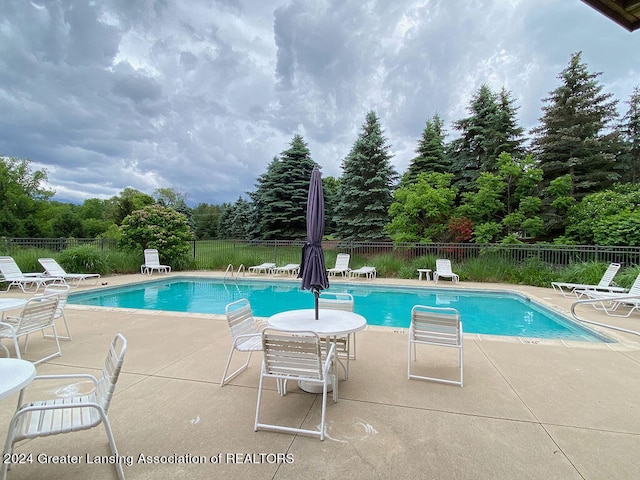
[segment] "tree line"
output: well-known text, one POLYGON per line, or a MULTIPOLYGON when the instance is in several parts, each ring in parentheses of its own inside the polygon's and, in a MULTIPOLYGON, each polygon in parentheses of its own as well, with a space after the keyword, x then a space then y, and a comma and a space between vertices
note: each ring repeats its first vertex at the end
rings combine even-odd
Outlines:
MULTIPOLYGON (((469 116, 451 123, 456 138, 448 142, 444 121, 437 112, 427 120, 407 170, 401 175, 393 168, 391 148, 375 111, 368 112, 352 147, 342 162, 342 177, 323 177, 327 237, 358 241, 439 242, 510 242, 533 241, 612 245, 636 245, 640 234, 640 92, 637 85, 628 97, 626 114, 618 118, 616 98, 605 92, 598 78, 602 74, 590 72, 577 51, 558 76, 558 86, 544 99, 539 124, 526 135, 517 118, 518 107, 511 92, 503 88, 497 93, 484 83, 473 95, 468 106, 469 116)), ((316 164, 302 135, 294 135, 287 149, 275 156, 255 182, 255 190, 239 196, 236 202, 217 205, 202 203, 191 209, 186 204, 186 195, 167 187, 148 195, 131 188, 108 200, 88 199, 81 206, 50 201, 53 193, 41 188, 46 173, 29 171, 29 160, 0 157, 0 235, 38 237, 118 237, 123 220, 134 211, 155 203, 185 215, 195 238, 302 239, 306 236, 305 206, 310 174, 316 164)))

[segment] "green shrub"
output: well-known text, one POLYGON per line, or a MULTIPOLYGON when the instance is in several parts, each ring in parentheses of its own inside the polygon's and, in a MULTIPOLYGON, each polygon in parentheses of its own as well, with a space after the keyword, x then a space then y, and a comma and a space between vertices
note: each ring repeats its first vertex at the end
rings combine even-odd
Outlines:
POLYGON ((61 252, 57 257, 58 262, 68 273, 98 273, 102 275, 108 274, 109 270, 105 255, 101 251, 94 247, 85 245, 68 249, 61 252))

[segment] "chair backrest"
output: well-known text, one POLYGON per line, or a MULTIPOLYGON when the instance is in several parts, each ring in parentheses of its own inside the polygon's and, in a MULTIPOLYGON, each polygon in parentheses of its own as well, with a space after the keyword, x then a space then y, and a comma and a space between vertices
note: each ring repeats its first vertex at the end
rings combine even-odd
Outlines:
POLYGON ((353 312, 354 308, 354 299, 352 295, 348 293, 328 292, 324 291, 320 293, 318 300, 318 306, 322 309, 331 309, 348 311, 353 312))
POLYGON ((225 310, 226 315, 232 339, 235 340, 238 336, 243 335, 256 334, 260 333, 253 315, 251 306, 247 299, 241 299, 226 305, 225 310))
POLYGON ((339 253, 336 258, 335 269, 348 269, 350 258, 350 254, 339 253))
POLYGON ((640 296, 640 274, 639 274, 631 287, 628 292, 629 295, 640 296))
POLYGON ((290 378, 296 378, 323 379, 323 366, 320 337, 315 333, 310 331, 290 332, 267 328, 262 333, 264 360, 264 370, 266 374, 286 376, 290 378))
POLYGON ((96 399, 99 404, 107 412, 113 395, 118 378, 122 368, 127 347, 127 342, 125 337, 119 333, 114 336, 105 360, 101 375, 98 379, 96 390, 96 399))
POLYGON ((16 335, 20 336, 43 329, 52 324, 55 318, 55 314, 58 307, 59 298, 57 294, 30 298, 23 308, 21 315, 16 326, 16 335))
POLYGON ((23 273, 15 261, 11 256, 0 256, 0 272, 5 280, 21 279, 25 277, 23 273))
POLYGON ((452 269, 450 260, 446 259, 437 259, 436 262, 436 271, 441 274, 450 274, 452 273, 452 269))
POLYGON ((438 345, 453 346, 462 344, 462 330, 459 312, 455 308, 441 307, 434 307, 417 305, 412 308, 412 315, 409 336, 416 341, 438 345))
POLYGON ((66 284, 49 284, 45 286, 44 295, 57 295, 59 300, 57 308, 54 317, 59 318, 62 314, 67 302, 70 288, 70 286, 66 284))
POLYGON ((620 268, 622 266, 618 263, 611 263, 605 272, 598 285, 600 287, 609 287, 614 277, 620 268))
POLYGON ((39 258, 38 260, 49 276, 63 277, 67 274, 65 270, 59 265, 55 259, 51 258, 39 258))
POLYGON ((159 266, 160 264, 159 254, 157 249, 145 249, 144 252, 145 261, 145 265, 152 266, 159 266))

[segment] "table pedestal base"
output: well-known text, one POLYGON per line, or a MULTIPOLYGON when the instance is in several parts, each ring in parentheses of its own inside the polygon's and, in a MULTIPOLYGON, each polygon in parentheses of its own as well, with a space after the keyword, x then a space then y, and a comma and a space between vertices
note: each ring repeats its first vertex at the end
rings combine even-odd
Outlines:
MULTIPOLYGON (((303 381, 299 381, 298 384, 299 388, 306 392, 310 393, 321 394, 323 390, 323 388, 321 384, 303 381)), ((333 381, 330 379, 327 390, 329 392, 333 392, 333 381)))

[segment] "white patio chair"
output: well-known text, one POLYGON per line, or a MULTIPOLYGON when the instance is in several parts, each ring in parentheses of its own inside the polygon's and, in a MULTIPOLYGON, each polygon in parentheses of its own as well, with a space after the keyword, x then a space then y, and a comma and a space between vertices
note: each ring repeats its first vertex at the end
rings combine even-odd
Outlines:
POLYGON ((223 374, 220 386, 223 386, 234 378, 248 367, 253 352, 258 351, 262 351, 262 339, 261 334, 266 322, 255 321, 249 301, 245 299, 241 299, 226 305, 225 311, 232 340, 232 345, 223 374), (227 372, 230 366, 233 355, 236 350, 240 352, 248 352, 248 357, 245 363, 231 374, 227 376, 227 372))
POLYGON ((29 335, 36 332, 44 331, 50 328, 53 333, 52 337, 55 341, 56 351, 51 354, 33 362, 37 364, 55 357, 61 356, 61 351, 56 328, 54 321, 57 308, 58 308, 59 298, 57 294, 31 298, 27 302, 19 316, 9 316, 3 319, 0 323, 0 341, 4 338, 8 338, 12 339, 17 358, 22 358, 22 353, 27 353, 27 343, 29 335), (24 350, 21 354, 19 343, 20 337, 25 337, 24 350))
POLYGON ((368 279, 376 278, 377 274, 376 268, 372 266, 363 266, 358 269, 350 270, 348 275, 351 277, 358 277, 363 276, 368 279))
POLYGON ((462 323, 458 312, 455 308, 435 307, 417 305, 412 308, 408 342, 408 379, 418 379, 463 386, 463 334, 462 323), (416 345, 426 345, 457 348, 459 352, 459 381, 441 378, 416 375, 412 373, 412 363, 416 361, 416 345))
POLYGON ((251 273, 263 273, 267 274, 272 272, 275 267, 276 269, 276 264, 274 263, 270 263, 266 262, 259 265, 252 266, 247 269, 251 273))
POLYGON ((263 352, 264 356, 259 385, 254 430, 267 430, 290 433, 298 433, 317 436, 323 441, 325 436, 326 410, 329 383, 333 381, 333 401, 337 402, 337 396, 338 384, 332 359, 335 347, 332 343, 324 359, 323 357, 320 338, 315 332, 287 332, 266 327, 262 334, 263 352), (264 379, 273 378, 278 382, 285 382, 285 388, 277 388, 281 396, 286 396, 286 384, 287 380, 301 381, 322 386, 322 408, 320 430, 312 430, 273 424, 261 423, 259 419, 264 379))
MULTIPOLYGON (((78 381, 89 379, 95 387, 91 393, 71 397, 65 396, 22 404, 25 388, 19 394, 18 407, 10 422, 3 458, 12 454, 15 443, 24 440, 89 429, 104 424, 113 458, 119 458, 118 453, 107 413, 123 363, 127 345, 126 340, 121 334, 116 334, 111 343, 101 374, 99 378, 86 374, 46 375, 35 377, 34 382, 42 380, 69 380, 78 381)), ((118 478, 124 480, 122 462, 115 462, 118 478)), ((5 480, 9 464, 3 461, 1 480, 5 480)))
MULTIPOLYGON (((51 285, 47 285, 44 290, 44 295, 50 295, 54 294, 58 296, 59 301, 54 317, 54 321, 62 317, 66 332, 66 336, 58 335, 58 339, 73 340, 70 331, 64 312, 65 307, 67 303, 70 287, 69 285, 61 285, 53 284, 51 285)), ((53 338, 53 335, 47 334, 43 331, 43 336, 46 338, 53 338)))
POLYGON ((291 276, 295 275, 299 272, 300 268, 300 264, 297 264, 291 263, 281 267, 276 267, 271 270, 273 274, 277 275, 281 273, 291 275, 291 276))
POLYGON ((334 276, 340 273, 343 277, 347 276, 350 270, 349 266, 350 256, 349 254, 341 253, 337 255, 336 260, 335 267, 327 269, 327 274, 334 276))
POLYGON ((77 287, 83 281, 90 279, 95 279, 94 286, 102 276, 97 273, 86 274, 78 273, 67 273, 63 268, 54 258, 39 258, 38 261, 44 267, 46 276, 62 278, 71 286, 77 287))
POLYGON ((37 292, 41 286, 53 283, 64 284, 66 283, 63 278, 57 277, 46 277, 41 273, 23 273, 15 261, 11 256, 0 256, 0 282, 7 282, 7 291, 14 285, 19 287, 22 291, 26 293, 26 289, 35 285, 35 291, 37 292))
POLYGON ((589 290, 585 290, 575 291, 578 296, 586 296, 590 299, 599 301, 593 303, 594 308, 604 311, 608 316, 623 317, 629 317, 633 311, 640 310, 640 274, 639 274, 630 289, 624 293, 608 292, 589 290), (624 313, 617 313, 620 307, 623 307, 620 311, 624 313), (625 313, 624 306, 629 308, 625 313))
MULTIPOLYGON (((331 292, 323 291, 319 294, 318 305, 320 309, 330 309, 354 312, 354 299, 352 295, 348 293, 331 292)), ((354 333, 345 336, 335 338, 337 357, 346 359, 346 366, 340 362, 344 372, 344 378, 348 380, 349 368, 349 363, 351 359, 356 360, 356 334, 354 333)), ((326 342, 326 338, 321 338, 322 342, 326 342)))
POLYGON ((451 262, 447 259, 436 259, 436 269, 433 274, 434 282, 437 283, 440 277, 449 278, 456 283, 460 282, 459 281, 459 276, 452 271, 451 262))
POLYGON ((622 293, 626 291, 624 288, 612 285, 613 279, 621 266, 619 263, 611 263, 605 272, 597 285, 582 284, 562 282, 552 282, 551 285, 554 290, 566 297, 583 296, 585 291, 590 291, 615 292, 622 293))
POLYGON ((141 273, 150 275, 156 270, 159 272, 170 273, 172 268, 168 265, 164 265, 160 264, 159 254, 157 249, 145 249, 144 251, 145 263, 141 267, 141 273))

